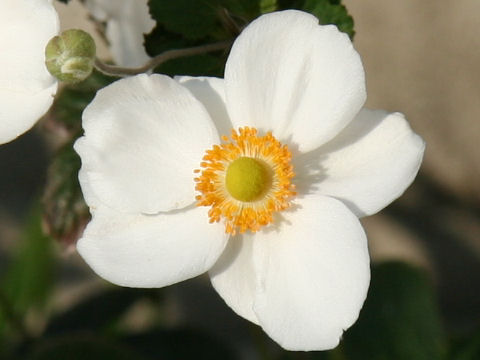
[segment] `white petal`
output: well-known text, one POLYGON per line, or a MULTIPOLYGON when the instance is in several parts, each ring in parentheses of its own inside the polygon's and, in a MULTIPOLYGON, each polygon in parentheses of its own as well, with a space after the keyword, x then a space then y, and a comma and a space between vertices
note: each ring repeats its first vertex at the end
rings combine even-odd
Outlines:
MULTIPOLYGON (((79 182, 82 192, 83 197, 90 210, 91 214, 97 208, 102 206, 102 204, 96 196, 94 191, 91 186, 89 182, 87 171, 82 164, 78 174, 79 182)), ((84 147, 85 137, 81 137, 75 143, 74 147, 78 153, 78 149, 84 147)))
POLYGON ((425 145, 422 139, 412 131, 403 115, 398 113, 389 114, 384 111, 363 109, 356 118, 333 140, 315 151, 296 157, 294 166, 297 173, 297 189, 301 192, 314 192, 335 197, 342 200, 358 216, 370 215, 382 209, 401 195, 414 179, 419 169, 422 159, 425 145))
POLYGON ((277 230, 257 232, 254 244, 254 262, 259 278, 254 308, 261 326, 275 341, 288 350, 324 350, 336 347, 343 332, 355 322, 366 296, 370 279, 369 260, 366 236, 358 220, 343 203, 333 198, 318 196, 309 196, 298 200, 298 209, 282 213, 284 219, 277 230))
POLYGON ((230 239, 225 250, 215 265, 209 272, 212 284, 215 289, 228 305, 239 315, 254 323, 258 324, 258 320, 253 310, 253 304, 255 293, 255 289, 256 277, 253 265, 253 242, 256 239, 250 235, 245 234, 238 235, 230 239))
POLYGON ((113 57, 116 63, 122 66, 142 66, 149 58, 144 47, 144 34, 148 34, 155 26, 156 22, 150 17, 148 5, 148 0, 87 0, 86 5, 96 20, 107 22, 106 36, 110 44, 113 57))
POLYGON ((250 125, 266 131, 273 130, 273 134, 280 140, 295 144, 303 152, 311 150, 330 140, 351 120, 360 109, 366 98, 364 73, 360 58, 346 34, 342 33, 333 25, 323 26, 318 25, 318 20, 310 14, 293 10, 264 15, 250 24, 235 41, 226 65, 225 76, 225 85, 228 111, 235 127, 250 125))
POLYGON ((0 46, 2 50, 0 58, 0 144, 5 143, 12 140, 31 128, 34 124, 50 107, 57 89, 57 80, 46 70, 44 51, 48 41, 59 32, 59 23, 57 14, 51 3, 51 0, 1 0, 0 5, 0 46))
POLYGON ((103 207, 96 210, 82 237, 77 244, 77 248, 80 254, 96 273, 107 280, 118 285, 133 287, 163 287, 202 274, 210 268, 224 249, 227 239, 224 228, 221 224, 210 224, 208 220, 208 209, 204 207, 194 207, 179 211, 154 215, 127 215, 112 211, 103 207))
POLYGON ((201 77, 177 76, 175 79, 190 90, 195 97, 204 105, 215 124, 220 135, 229 135, 232 129, 232 125, 226 109, 225 98, 224 80, 220 78, 210 77, 201 77))
POLYGON ((84 137, 76 143, 75 148, 81 157, 84 176, 96 198, 108 206, 122 212, 139 213, 154 213, 184 207, 194 202, 195 194, 194 169, 198 168, 205 151, 219 141, 217 132, 206 110, 191 94, 188 90, 170 78, 162 75, 140 75, 118 81, 99 91, 94 99, 84 111, 83 116, 84 137))

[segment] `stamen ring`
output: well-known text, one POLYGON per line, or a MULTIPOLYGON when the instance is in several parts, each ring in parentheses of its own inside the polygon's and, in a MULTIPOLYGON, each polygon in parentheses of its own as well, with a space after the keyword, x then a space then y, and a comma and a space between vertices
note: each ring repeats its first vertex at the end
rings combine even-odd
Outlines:
POLYGON ((233 129, 230 137, 222 136, 223 143, 219 145, 214 145, 212 150, 207 150, 199 169, 194 172, 201 174, 194 179, 196 183, 196 190, 201 193, 196 197, 198 206, 212 206, 208 213, 211 223, 224 219, 226 232, 234 235, 237 231, 243 233, 247 231, 256 232, 262 227, 273 222, 273 213, 289 208, 291 198, 295 195, 294 186, 291 181, 294 176, 293 167, 291 163, 291 153, 286 145, 281 144, 270 132, 263 136, 257 136, 256 128, 244 127, 237 131, 233 129))

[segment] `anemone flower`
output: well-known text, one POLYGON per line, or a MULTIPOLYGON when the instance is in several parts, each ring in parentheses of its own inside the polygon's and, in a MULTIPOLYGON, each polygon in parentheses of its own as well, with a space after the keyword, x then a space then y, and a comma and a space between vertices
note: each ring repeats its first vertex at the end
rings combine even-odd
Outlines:
POLYGON ((402 114, 362 109, 366 97, 364 73, 360 58, 348 37, 333 26, 320 26, 315 16, 291 10, 264 15, 251 23, 236 40, 227 61, 224 78, 171 78, 161 75, 140 75, 118 81, 99 91, 83 115, 84 135, 74 145, 83 162, 79 177, 83 192, 93 216, 77 246, 79 253, 97 274, 115 284, 132 287, 162 287, 208 272, 214 288, 236 313, 256 324, 284 348, 292 350, 322 350, 336 347, 344 330, 355 322, 366 296, 370 277, 367 239, 358 218, 375 213, 400 196, 413 180, 419 168, 425 144, 410 128, 402 114))
POLYGON ((50 39, 59 33, 59 20, 51 0, 1 0, 0 5, 0 47, 2 51, 0 58, 0 144, 6 143, 16 138, 31 128, 39 118, 45 114, 52 104, 57 88, 57 81, 48 71, 45 65, 45 47, 50 39))

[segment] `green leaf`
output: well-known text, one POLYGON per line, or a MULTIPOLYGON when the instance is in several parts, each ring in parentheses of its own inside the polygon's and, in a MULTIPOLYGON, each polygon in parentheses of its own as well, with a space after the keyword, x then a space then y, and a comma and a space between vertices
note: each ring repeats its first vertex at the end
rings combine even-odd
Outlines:
POLYGON ((140 360, 145 359, 131 349, 123 345, 110 340, 99 338, 97 335, 95 338, 91 337, 81 336, 71 337, 67 336, 46 340, 39 345, 25 358, 28 360, 114 360, 140 360))
POLYGON ((73 150, 73 143, 69 143, 58 150, 48 170, 47 179, 43 198, 44 210, 44 221, 47 230, 50 235, 65 246, 75 244, 89 220, 90 216, 89 210, 84 200, 78 178, 78 173, 81 166, 81 161, 79 155, 73 150))
POLYGON ((238 27, 242 27, 247 23, 260 15, 260 9, 259 0, 244 0, 240 1, 236 0, 177 0, 173 1, 169 0, 149 0, 150 13, 157 22, 157 26, 162 26, 168 31, 184 37, 191 40, 195 40, 208 38, 219 39, 225 39, 230 37, 231 33, 226 17, 235 22, 238 22, 238 27))
MULTIPOLYGON (((186 48, 214 43, 219 41, 232 40, 248 22, 260 15, 259 0, 247 0, 243 1, 229 0, 201 0, 197 1, 183 0, 178 1, 162 0, 149 0, 151 16, 156 19, 157 25, 153 31, 145 37, 145 44, 147 52, 150 56, 155 56, 169 50, 186 48)), ((171 75, 214 76, 222 77, 228 51, 221 51, 211 52, 201 55, 173 59, 155 69, 155 72, 171 75)))
POLYGON ((148 290, 121 288, 119 287, 91 297, 78 304, 72 308, 52 318, 46 330, 46 334, 51 335, 73 332, 96 331, 111 328, 130 307, 134 303, 141 298, 143 298, 149 294, 148 290))
MULTIPOLYGON (((224 67, 227 55, 226 51, 217 51, 217 52, 174 59, 168 61, 156 68, 154 72, 165 74, 172 76, 179 75, 204 76, 212 76, 223 77, 224 67)), ((152 33, 146 37, 147 52, 153 56, 172 49, 178 49, 200 45, 202 43, 197 40, 182 39, 181 35, 175 34, 170 32, 161 26, 157 26, 152 33)), ((214 42, 212 39, 204 41, 203 44, 214 42)))
POLYGON ((157 68, 156 72, 172 76, 177 75, 204 76, 208 76, 223 77, 224 69, 224 63, 218 57, 206 54, 204 55, 200 55, 175 59, 167 62, 157 68))
POLYGON ((205 37, 215 29, 218 19, 219 6, 218 1, 212 0, 174 0, 149 0, 150 12, 152 16, 158 23, 163 25, 167 30, 184 36, 191 39, 197 39, 205 37))
POLYGON ((346 332, 342 345, 349 360, 363 359, 376 360, 435 360, 443 358, 445 350, 445 340, 437 305, 430 283, 422 271, 402 263, 391 262, 375 266, 372 270, 372 276, 369 294, 356 324, 346 332))
POLYGON ((345 6, 341 4, 341 0, 305 0, 302 9, 313 14, 318 17, 321 24, 333 24, 337 26, 339 30, 346 33, 353 39, 355 33, 354 30, 354 23, 353 18, 349 15, 345 6))
POLYGON ((168 50, 201 45, 201 41, 188 39, 184 39, 182 35, 174 33, 165 29, 165 27, 158 23, 154 30, 145 36, 145 45, 147 53, 151 56, 157 55, 168 50))

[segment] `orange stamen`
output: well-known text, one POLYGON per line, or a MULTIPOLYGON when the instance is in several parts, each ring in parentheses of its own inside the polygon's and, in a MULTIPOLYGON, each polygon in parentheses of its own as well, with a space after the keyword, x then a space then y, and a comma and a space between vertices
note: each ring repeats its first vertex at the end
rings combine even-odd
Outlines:
POLYGON ((291 159, 291 154, 287 146, 280 143, 270 132, 263 136, 258 136, 255 128, 244 127, 237 130, 232 130, 230 138, 226 136, 222 136, 223 143, 219 145, 214 145, 212 150, 207 150, 199 169, 193 172, 200 175, 195 178, 196 189, 201 194, 196 196, 197 206, 212 206, 208 213, 211 223, 225 220, 225 232, 234 235, 237 231, 243 233, 247 231, 256 232, 262 227, 273 222, 273 213, 287 209, 290 205, 290 199, 296 194, 291 180, 294 176, 293 167, 290 163, 291 159), (271 187, 262 198, 251 202, 239 201, 231 196, 225 186, 225 177, 229 164, 240 157, 249 157, 260 160, 269 166, 272 173, 272 180, 271 187))

